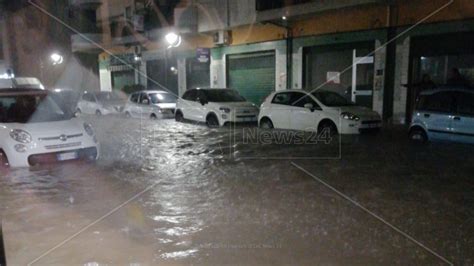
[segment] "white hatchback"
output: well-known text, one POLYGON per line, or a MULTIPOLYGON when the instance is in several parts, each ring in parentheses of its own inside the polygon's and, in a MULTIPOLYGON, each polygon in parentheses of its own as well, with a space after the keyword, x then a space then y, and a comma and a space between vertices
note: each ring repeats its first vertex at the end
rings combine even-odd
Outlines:
POLYGON ((25 167, 56 162, 81 159, 96 160, 99 155, 99 145, 91 126, 73 115, 71 111, 62 109, 49 95, 48 91, 32 89, 0 89, 0 167, 25 167))
POLYGON ((129 118, 133 117, 138 118, 148 118, 152 119, 165 118, 173 118, 176 106, 177 97, 172 94, 165 91, 153 91, 143 91, 132 93, 129 98, 123 111, 125 115, 129 118))
POLYGON ((181 121, 185 119, 200 122, 205 122, 210 127, 222 126, 229 123, 250 122, 257 122, 259 110, 255 104, 249 102, 236 91, 231 89, 192 89, 185 92, 183 96, 178 101, 175 117, 177 121, 181 121))
POLYGON ((301 90, 287 90, 271 93, 260 107, 259 124, 261 128, 272 128, 322 132, 326 128, 330 133, 351 134, 358 134, 366 130, 379 130, 382 126, 382 119, 378 113, 368 108, 356 105, 340 95, 334 92, 321 90, 311 93, 301 90))
POLYGON ((105 115, 118 114, 122 112, 125 104, 125 97, 123 97, 119 94, 115 92, 89 92, 85 91, 77 105, 77 110, 75 111, 79 114, 81 113, 93 115, 94 114, 98 116, 105 115))

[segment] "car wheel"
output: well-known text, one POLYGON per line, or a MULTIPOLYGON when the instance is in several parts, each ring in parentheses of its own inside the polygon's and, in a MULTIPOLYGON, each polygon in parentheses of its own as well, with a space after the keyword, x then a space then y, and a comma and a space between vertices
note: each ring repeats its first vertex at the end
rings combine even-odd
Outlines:
POLYGON ((213 128, 219 127, 219 122, 217 118, 214 114, 210 114, 212 115, 208 115, 207 120, 206 118, 206 123, 208 127, 213 128))
POLYGON ((326 121, 322 123, 321 123, 319 127, 318 128, 318 134, 324 133, 328 133, 330 137, 338 134, 338 131, 336 125, 331 121, 326 121))
POLYGON ((97 115, 95 116, 102 116, 102 114, 100 110, 96 110, 95 114, 97 115))
POLYGON ((156 115, 155 114, 151 114, 150 119, 153 120, 157 120, 158 119, 156 115))
POLYGON ((267 118, 263 118, 260 122, 260 128, 265 129, 273 129, 274 127, 274 126, 271 120, 267 118))
POLYGON ((126 113, 125 111, 125 117, 127 118, 131 118, 131 114, 127 111, 126 113))
POLYGON ((426 135, 425 131, 420 128, 415 128, 411 130, 410 129, 409 137, 410 141, 416 143, 421 143, 423 144, 427 142, 428 140, 427 133, 426 135))
POLYGON ((175 120, 178 122, 183 122, 184 120, 184 119, 183 115, 181 111, 177 111, 175 114, 175 120))

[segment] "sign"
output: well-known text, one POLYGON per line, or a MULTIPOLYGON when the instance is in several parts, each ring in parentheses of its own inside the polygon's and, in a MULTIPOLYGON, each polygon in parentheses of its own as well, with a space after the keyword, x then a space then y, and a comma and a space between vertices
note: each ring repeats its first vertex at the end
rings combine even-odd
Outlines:
POLYGON ((327 72, 327 83, 338 84, 340 84, 340 72, 327 72))
POLYGON ((197 48, 196 53, 196 59, 201 63, 208 63, 210 60, 210 49, 208 48, 197 48))

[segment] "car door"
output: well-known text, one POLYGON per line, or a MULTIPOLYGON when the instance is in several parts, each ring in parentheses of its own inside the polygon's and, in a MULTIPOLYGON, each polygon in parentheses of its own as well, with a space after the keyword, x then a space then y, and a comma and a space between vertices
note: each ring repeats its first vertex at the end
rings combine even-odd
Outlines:
POLYGON ((292 96, 292 103, 291 107, 290 124, 291 129, 297 130, 310 131, 317 131, 317 126, 321 118, 321 114, 322 110, 318 104, 313 100, 311 96, 305 93, 299 92, 294 92, 292 96), (305 105, 310 104, 314 107, 312 108, 306 108, 305 105))
POLYGON ((133 117, 138 117, 137 108, 137 106, 139 99, 140 94, 138 93, 132 93, 130 97, 126 107, 125 110, 127 112, 133 117))
POLYGON ((195 111, 194 109, 195 116, 195 120, 203 122, 207 121, 206 120, 207 113, 210 111, 208 107, 209 107, 208 98, 206 93, 205 90, 197 90, 197 97, 195 103, 194 101, 195 107, 195 111))
POLYGON ((452 118, 452 126, 453 134, 452 136, 453 140, 465 142, 474 143, 474 93, 466 92, 457 92, 455 98, 455 104, 456 110, 455 114, 452 118))
POLYGON ((420 114, 420 118, 425 125, 428 132, 429 137, 433 139, 446 140, 451 140, 452 134, 453 111, 454 96, 454 92, 442 91, 429 95, 425 95, 421 97, 418 110, 420 114))
POLYGON ((179 107, 183 114, 183 118, 191 120, 196 120, 197 118, 195 111, 198 108, 197 103, 197 90, 193 89, 188 91, 187 91, 179 101, 180 101, 179 107))
POLYGON ((80 105, 80 107, 83 113, 90 114, 94 114, 95 110, 93 108, 93 103, 92 103, 94 99, 92 94, 88 93, 85 93, 82 98, 80 105))
POLYGON ((150 116, 150 100, 147 93, 140 93, 139 100, 139 102, 136 107, 137 113, 141 118, 146 118, 150 116))
POLYGON ((271 105, 271 111, 269 112, 269 116, 272 121, 274 127, 282 129, 291 129, 290 119, 292 108, 291 104, 293 92, 281 92, 275 94, 272 100, 271 105))

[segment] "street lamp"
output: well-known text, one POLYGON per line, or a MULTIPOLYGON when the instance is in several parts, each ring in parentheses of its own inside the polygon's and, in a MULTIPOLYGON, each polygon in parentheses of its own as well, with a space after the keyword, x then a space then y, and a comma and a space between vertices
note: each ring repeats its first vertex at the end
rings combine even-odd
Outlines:
POLYGON ((63 63, 64 60, 62 55, 61 55, 57 53, 52 53, 50 57, 50 58, 52 61, 53 65, 58 65, 62 63, 63 63))
POLYGON ((171 33, 166 34, 165 39, 169 46, 168 48, 180 47, 182 40, 181 36, 173 32, 169 32, 171 33))

